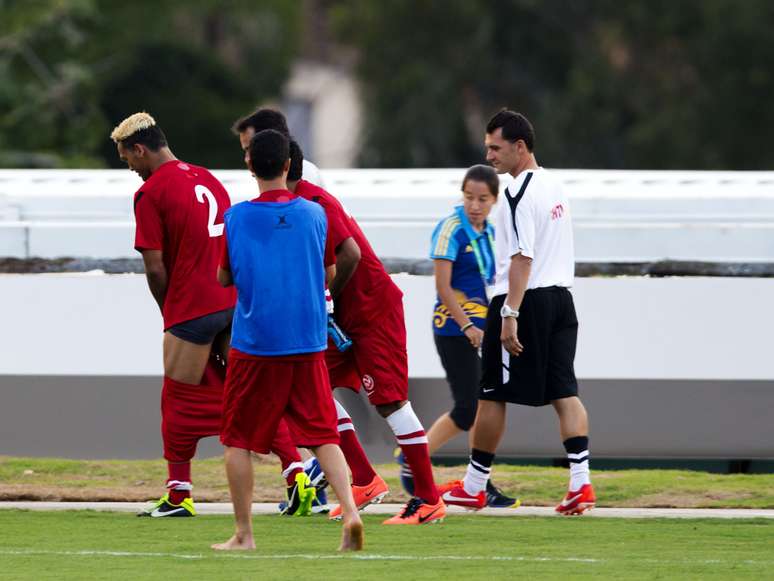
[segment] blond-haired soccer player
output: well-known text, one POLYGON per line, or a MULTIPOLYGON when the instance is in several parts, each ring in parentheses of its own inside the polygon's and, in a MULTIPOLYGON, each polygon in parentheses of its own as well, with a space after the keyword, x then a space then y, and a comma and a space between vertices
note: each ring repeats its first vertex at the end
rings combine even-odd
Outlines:
MULTIPOLYGON (((235 302, 235 291, 218 285, 216 273, 223 246, 223 214, 230 206, 230 198, 222 185, 207 169, 180 161, 169 148, 166 137, 151 115, 143 112, 128 116, 111 133, 120 158, 145 181, 134 195, 136 226, 135 248, 142 254, 149 288, 163 314, 164 339, 163 344, 164 376, 161 402, 164 455, 168 463, 167 493, 151 508, 139 516, 164 517, 195 516, 191 494, 191 463, 199 438, 218 434, 220 429, 225 360, 235 302), (213 347, 220 360, 212 358, 213 347)), ((289 486, 303 467, 284 424, 272 449, 282 460, 289 486)))

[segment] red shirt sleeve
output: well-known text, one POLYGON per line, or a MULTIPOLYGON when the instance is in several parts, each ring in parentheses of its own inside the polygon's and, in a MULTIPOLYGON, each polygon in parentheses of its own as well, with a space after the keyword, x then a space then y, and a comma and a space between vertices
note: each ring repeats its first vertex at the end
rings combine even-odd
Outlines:
POLYGON ((326 215, 328 222, 328 237, 331 241, 334 251, 348 238, 352 237, 352 233, 347 224, 347 217, 345 211, 338 205, 329 204, 325 206, 326 215))
POLYGON ((223 238, 223 244, 221 258, 220 263, 220 267, 225 270, 230 270, 230 259, 228 249, 228 244, 227 237, 224 231, 223 238))
POLYGON ((163 250, 163 231, 162 220, 154 198, 148 193, 141 190, 136 193, 134 200, 134 209, 136 224, 135 245, 135 249, 139 251, 146 250, 163 250))
POLYGON ((333 239, 329 230, 326 239, 324 259, 324 265, 326 268, 336 263, 335 245, 333 243, 333 239))

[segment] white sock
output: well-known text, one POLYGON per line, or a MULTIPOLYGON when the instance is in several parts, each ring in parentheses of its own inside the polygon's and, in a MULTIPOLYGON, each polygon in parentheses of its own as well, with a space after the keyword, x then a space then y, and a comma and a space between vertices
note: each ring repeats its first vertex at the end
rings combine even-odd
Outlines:
POLYGON ((337 413, 338 431, 341 432, 348 430, 353 430, 355 429, 350 416, 346 410, 338 401, 334 399, 334 401, 337 413))
POLYGON ((386 420, 395 435, 399 445, 426 444, 428 441, 421 423, 414 412, 410 402, 408 402, 402 407, 387 417, 386 420))
POLYGON ((491 473, 491 468, 486 467, 476 462, 471 458, 467 468, 466 474, 463 480, 463 487, 465 491, 472 496, 475 496, 485 489, 491 473))
POLYGON ((304 469, 304 464, 300 462, 292 462, 286 469, 282 471, 283 478, 287 478, 293 471, 299 469, 303 471, 304 469))
POLYGON ((165 487, 169 490, 184 491, 191 491, 193 487, 191 483, 189 482, 174 480, 168 480, 165 487))
POLYGON ((588 449, 577 454, 567 453, 570 467, 570 476, 569 491, 576 491, 586 484, 590 484, 589 455, 588 449))

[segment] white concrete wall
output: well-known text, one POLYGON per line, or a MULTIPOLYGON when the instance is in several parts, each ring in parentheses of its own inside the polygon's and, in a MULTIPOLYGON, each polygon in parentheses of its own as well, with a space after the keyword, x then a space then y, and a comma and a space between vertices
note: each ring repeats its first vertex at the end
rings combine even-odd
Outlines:
MULTIPOLYGON (((670 278, 581 278, 576 281, 575 295, 580 324, 576 374, 582 379, 773 380, 774 372, 770 332, 774 325, 774 279, 670 278)), ((95 375, 126 376, 161 375, 161 317, 141 275, 59 274, 55 275, 0 275, 0 375, 95 375)), ((443 376, 431 336, 430 316, 434 295, 432 277, 400 275, 393 277, 405 292, 410 375, 415 378, 437 378, 443 376)))
MULTIPOLYGON (((579 261, 647 261, 665 259, 719 261, 774 261, 774 172, 684 172, 555 170, 570 194, 575 229, 576 255, 579 261)), ((0 256, 55 258, 65 256, 113 258, 134 257, 132 194, 141 184, 138 177, 127 170, 0 170, 0 256)), ((434 170, 327 170, 322 173, 327 188, 338 196, 357 219, 381 257, 426 258, 430 235, 438 220, 449 213, 460 198, 459 187, 465 169, 434 170)), ((256 185, 245 170, 216 171, 235 203, 255 195, 256 185)))

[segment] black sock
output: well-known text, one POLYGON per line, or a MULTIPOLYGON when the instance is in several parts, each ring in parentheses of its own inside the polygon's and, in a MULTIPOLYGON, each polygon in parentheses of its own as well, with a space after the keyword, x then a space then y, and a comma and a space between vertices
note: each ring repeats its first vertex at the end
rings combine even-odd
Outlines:
POLYGON ((578 436, 569 438, 563 442, 567 454, 579 454, 583 452, 588 450, 589 444, 589 440, 588 436, 578 436))
POLYGON ((491 469, 492 464, 495 457, 495 454, 476 449, 471 450, 471 461, 487 469, 491 469))

